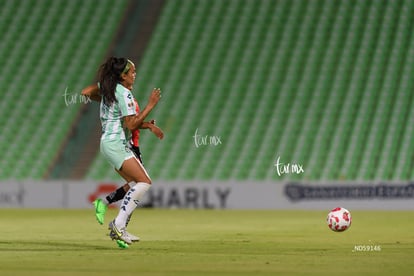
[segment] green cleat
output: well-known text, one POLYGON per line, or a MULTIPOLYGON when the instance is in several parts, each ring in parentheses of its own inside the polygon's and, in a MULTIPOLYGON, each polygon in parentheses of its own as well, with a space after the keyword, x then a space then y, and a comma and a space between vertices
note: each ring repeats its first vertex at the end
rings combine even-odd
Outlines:
POLYGON ((108 207, 106 204, 105 205, 101 199, 96 199, 93 203, 95 207, 95 215, 98 222, 102 225, 104 222, 105 213, 106 213, 108 207))
POLYGON ((122 249, 128 249, 129 247, 129 245, 125 242, 121 240, 116 240, 118 247, 122 249))

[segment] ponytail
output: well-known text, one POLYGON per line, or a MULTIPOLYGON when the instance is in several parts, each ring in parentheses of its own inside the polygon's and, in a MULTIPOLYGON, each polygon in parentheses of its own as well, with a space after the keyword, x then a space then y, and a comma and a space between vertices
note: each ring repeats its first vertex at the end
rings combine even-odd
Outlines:
POLYGON ((104 64, 102 64, 99 70, 99 77, 98 77, 100 85, 100 92, 103 98, 104 105, 110 106, 113 102, 117 102, 115 94, 116 85, 122 81, 121 76, 122 73, 126 73, 128 70, 124 72, 127 67, 129 60, 124 58, 109 57, 104 64))

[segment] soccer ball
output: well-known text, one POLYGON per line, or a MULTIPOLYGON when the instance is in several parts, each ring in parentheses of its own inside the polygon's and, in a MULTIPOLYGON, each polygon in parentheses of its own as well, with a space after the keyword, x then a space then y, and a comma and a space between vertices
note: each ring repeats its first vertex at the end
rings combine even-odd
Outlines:
POLYGON ((341 232, 347 230, 351 225, 352 220, 351 215, 351 213, 346 209, 341 207, 337 207, 329 212, 329 213, 326 220, 327 220, 328 227, 332 230, 336 232, 341 232))

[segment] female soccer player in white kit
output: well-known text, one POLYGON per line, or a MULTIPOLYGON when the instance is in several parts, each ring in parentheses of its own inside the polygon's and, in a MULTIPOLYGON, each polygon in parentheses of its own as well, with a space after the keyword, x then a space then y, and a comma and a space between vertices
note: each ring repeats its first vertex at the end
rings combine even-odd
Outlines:
POLYGON ((145 119, 158 102, 161 96, 161 89, 154 89, 151 94, 147 106, 137 115, 134 100, 131 93, 132 87, 135 81, 136 73, 134 64, 126 58, 121 58, 111 57, 100 67, 99 76, 99 89, 101 97, 100 112, 100 118, 102 126, 102 133, 100 145, 101 152, 110 163, 121 176, 128 181, 129 186, 131 187, 124 197, 117 217, 109 223, 110 237, 121 240, 131 245, 133 235, 129 234, 126 230, 127 221, 139 202, 150 187, 151 180, 145 169, 128 147, 127 141, 129 137, 129 133, 141 126, 145 119))

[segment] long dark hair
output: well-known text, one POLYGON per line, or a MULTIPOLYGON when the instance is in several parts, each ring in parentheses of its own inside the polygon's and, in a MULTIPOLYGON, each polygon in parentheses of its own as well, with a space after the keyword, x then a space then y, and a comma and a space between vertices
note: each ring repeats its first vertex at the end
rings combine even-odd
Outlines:
POLYGON ((121 74, 127 66, 129 60, 125 58, 109 57, 104 64, 102 64, 99 70, 99 74, 100 92, 103 97, 103 101, 105 105, 110 106, 114 102, 118 102, 115 96, 115 92, 116 86, 121 80, 121 74))

